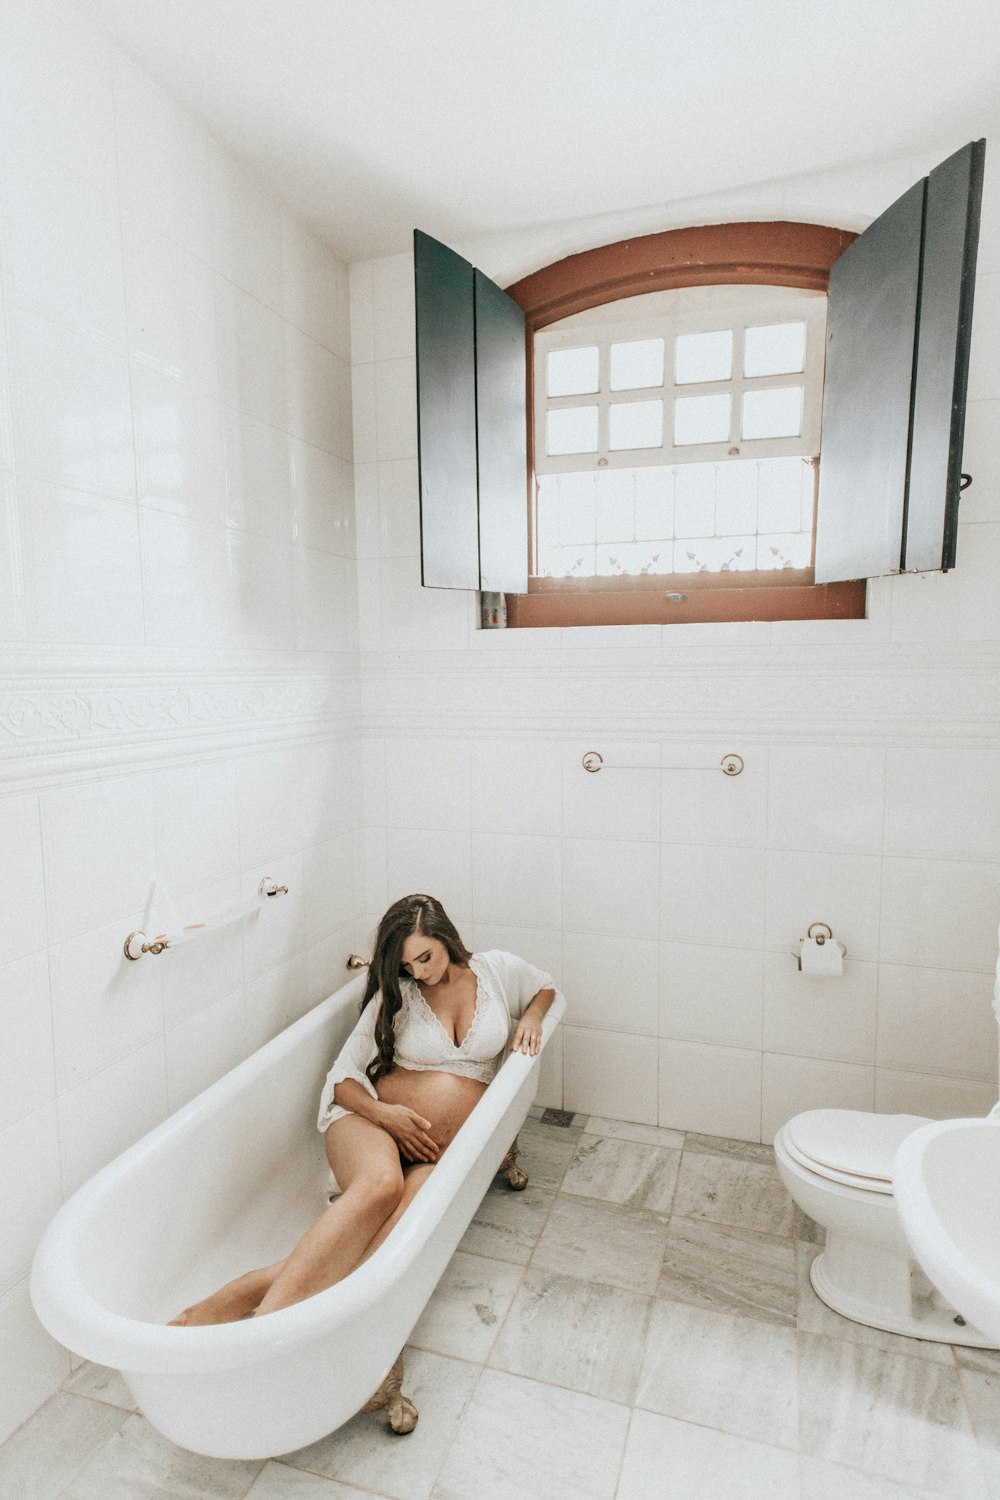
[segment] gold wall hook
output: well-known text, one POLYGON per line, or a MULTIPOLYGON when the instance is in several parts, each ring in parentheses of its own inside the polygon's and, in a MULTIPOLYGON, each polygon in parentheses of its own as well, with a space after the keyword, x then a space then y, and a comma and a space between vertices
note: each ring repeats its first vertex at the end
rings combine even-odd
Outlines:
POLYGON ((352 953, 348 956, 345 967, 349 970, 358 970, 369 966, 370 960, 366 960, 357 954, 352 953))

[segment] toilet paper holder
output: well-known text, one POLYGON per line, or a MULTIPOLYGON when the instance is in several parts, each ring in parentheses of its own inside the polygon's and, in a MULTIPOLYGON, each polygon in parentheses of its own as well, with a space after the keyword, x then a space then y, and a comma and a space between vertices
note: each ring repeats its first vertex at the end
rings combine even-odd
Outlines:
MULTIPOLYGON (((846 958, 847 950, 846 945, 834 938, 831 926, 823 921, 815 921, 809 925, 805 939, 800 939, 800 944, 808 940, 815 939, 816 943, 821 946, 828 941, 834 941, 840 949, 842 956, 846 958), (825 931, 817 931, 817 929, 825 929, 825 931)), ((792 954, 796 959, 798 969, 802 971, 801 947, 799 952, 792 954)))

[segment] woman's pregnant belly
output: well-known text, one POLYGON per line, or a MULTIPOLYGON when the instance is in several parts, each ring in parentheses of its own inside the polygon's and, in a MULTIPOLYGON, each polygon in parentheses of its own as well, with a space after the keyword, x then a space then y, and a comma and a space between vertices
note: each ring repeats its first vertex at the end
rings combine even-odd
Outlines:
POLYGON ((406 1106, 430 1122, 430 1134, 440 1149, 444 1150, 485 1091, 487 1085, 477 1080, 444 1071, 432 1070, 412 1070, 396 1067, 377 1081, 376 1091, 380 1100, 390 1104, 406 1106))

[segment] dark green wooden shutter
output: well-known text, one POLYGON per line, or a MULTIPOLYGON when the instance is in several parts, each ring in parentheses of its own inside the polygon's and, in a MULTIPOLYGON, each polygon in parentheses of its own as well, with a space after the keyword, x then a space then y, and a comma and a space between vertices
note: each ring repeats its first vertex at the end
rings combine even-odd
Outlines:
POLYGON ((955 560, 966 395, 985 142, 970 143, 928 175, 913 412, 913 434, 902 566, 908 570, 951 568, 955 560))
POLYGON ((953 565, 976 253, 985 142, 969 144, 903 195, 848 248, 831 270, 816 545, 816 581, 820 583, 891 574, 903 569, 936 569, 953 565))
POLYGON ((475 332, 480 571, 480 587, 487 591, 527 593, 527 493, 525 317, 522 309, 478 269, 475 273, 475 332))
POLYGON ((475 589, 479 587, 473 267, 455 252, 419 231, 414 232, 414 247, 422 585, 429 587, 475 589))

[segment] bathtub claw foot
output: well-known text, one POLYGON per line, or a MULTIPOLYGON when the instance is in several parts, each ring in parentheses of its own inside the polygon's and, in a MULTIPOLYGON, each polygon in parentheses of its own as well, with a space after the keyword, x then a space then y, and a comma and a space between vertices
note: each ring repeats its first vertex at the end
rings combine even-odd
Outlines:
POLYGON ((403 1375, 403 1353, 401 1352, 382 1384, 361 1410, 366 1413, 386 1409, 390 1428, 397 1434, 411 1433, 417 1422, 419 1414, 413 1403, 400 1391, 403 1375))
POLYGON ((528 1175, 522 1168, 517 1165, 518 1149, 518 1141, 516 1137, 498 1170, 498 1175, 505 1174, 512 1191, 522 1191, 527 1185, 529 1180, 528 1175))

